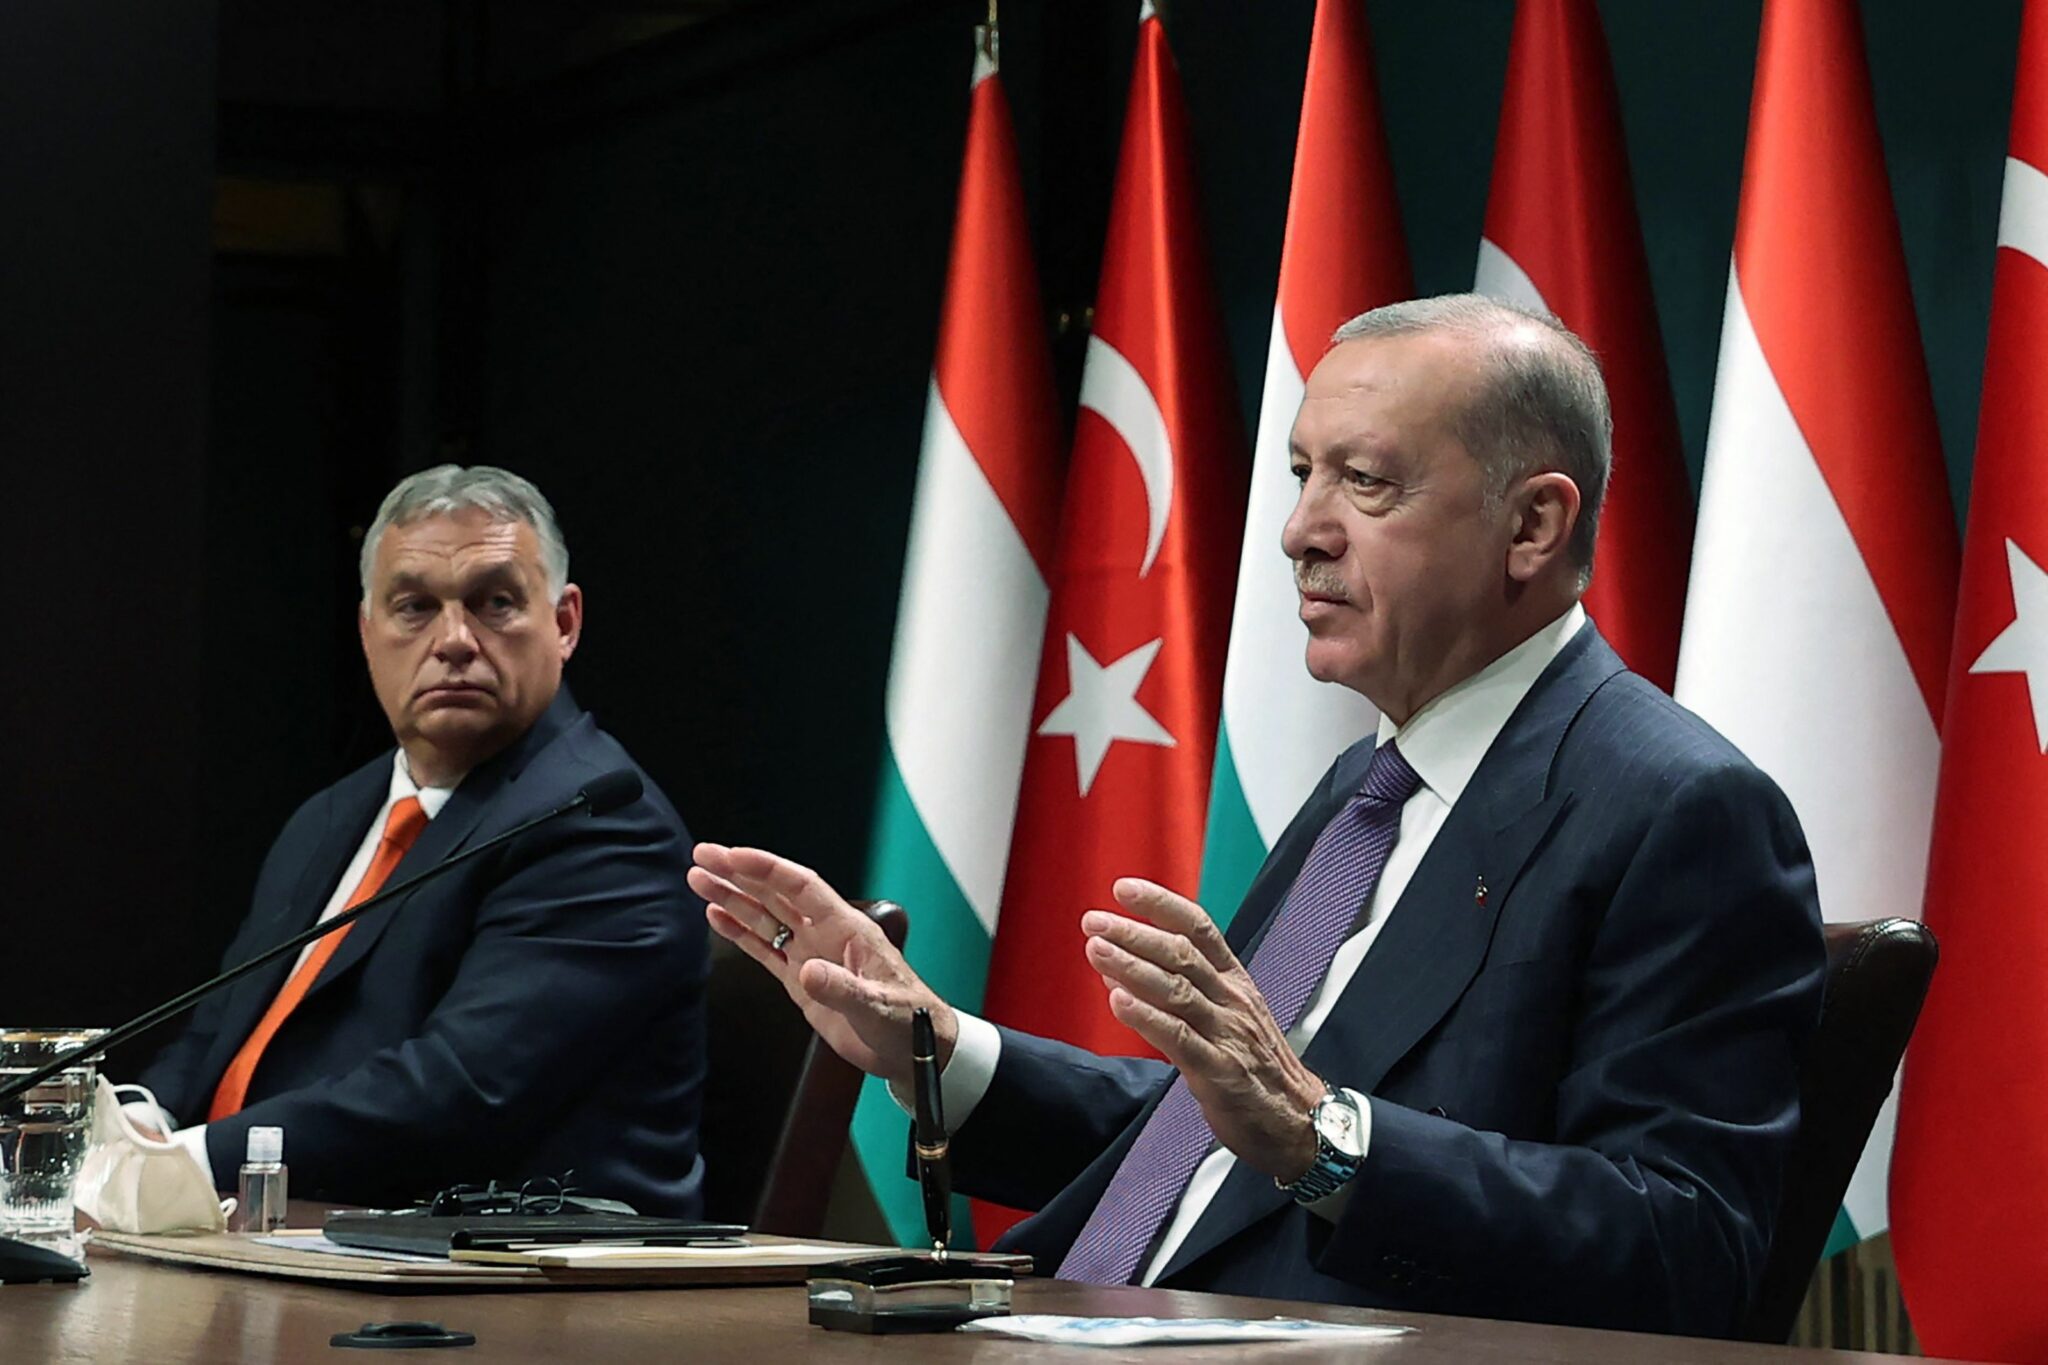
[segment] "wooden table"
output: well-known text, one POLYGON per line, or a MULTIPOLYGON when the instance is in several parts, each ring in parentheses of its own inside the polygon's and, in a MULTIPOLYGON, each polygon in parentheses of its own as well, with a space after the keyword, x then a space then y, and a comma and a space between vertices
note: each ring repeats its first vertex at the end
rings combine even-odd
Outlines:
POLYGON ((1698 1363, 1899 1359, 1456 1318, 1409 1315, 1163 1290, 1100 1288, 1039 1279, 1018 1281, 1017 1312, 1257 1317, 1280 1314, 1349 1322, 1401 1322, 1417 1329, 1403 1338, 1331 1351, 1304 1345, 1111 1350, 1047 1346, 957 1335, 874 1337, 824 1331, 807 1325, 804 1291, 798 1287, 616 1291, 561 1291, 394 1295, 172 1267, 101 1254, 84 1285, 0 1287, 0 1362, 146 1363, 301 1362, 348 1365, 394 1357, 333 1350, 328 1338, 369 1321, 428 1319, 475 1333, 476 1347, 395 1357, 408 1362, 531 1362, 535 1365, 608 1365, 612 1362, 733 1361, 759 1365, 829 1362, 973 1361, 983 1365, 1018 1365, 1050 1359, 1164 1365, 1188 1358, 1221 1362, 1251 1355, 1300 1365, 1325 1359, 1431 1365, 1453 1362, 1698 1363))

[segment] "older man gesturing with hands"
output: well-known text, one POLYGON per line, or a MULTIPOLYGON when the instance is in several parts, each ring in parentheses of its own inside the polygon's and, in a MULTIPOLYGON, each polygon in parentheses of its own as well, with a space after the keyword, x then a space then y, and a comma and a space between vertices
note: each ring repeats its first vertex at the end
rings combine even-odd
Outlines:
POLYGON ((1098 1056, 948 1009, 868 922, 807 869, 765 852, 700 845, 690 883, 710 904, 711 925, 775 974, 830 1046, 874 1075, 908 1080, 910 1011, 933 1010, 957 1189, 1036 1213, 1005 1240, 1070 1279, 1666 1331, 1734 1334, 1760 1281, 1798 1111, 1797 1057, 1818 1013, 1824 962, 1811 863, 1784 795, 1718 735, 1623 666, 1582 610, 1609 463, 1609 415, 1597 360, 1554 320, 1469 295, 1399 304, 1347 322, 1306 383, 1287 458, 1301 491, 1280 539, 1295 568, 1309 673, 1363 693, 1382 713, 1378 736, 1341 752, 1276 843, 1224 934, 1194 902, 1135 877, 1114 884, 1115 908, 1034 906, 1033 913, 1074 916, 1115 1015, 1166 1060, 1098 1056))
MULTIPOLYGON (((1130 915, 1091 909, 1080 917, 1088 961, 1102 976, 1114 1016, 1159 1051, 1182 1076, 1221 1145, 1285 1183, 1308 1171, 1317 1147, 1302 1118, 1328 1090, 1297 1057, 1257 987, 1203 907, 1151 882, 1126 877, 1114 884, 1114 896, 1130 915)), ((903 1088, 910 1083, 909 1018, 918 1006, 931 1010, 942 1068, 950 1063, 960 1031, 960 1015, 923 982, 875 925, 808 868, 766 851, 699 843, 689 883, 707 902, 710 926, 774 975, 822 1039, 851 1064, 903 1088)))

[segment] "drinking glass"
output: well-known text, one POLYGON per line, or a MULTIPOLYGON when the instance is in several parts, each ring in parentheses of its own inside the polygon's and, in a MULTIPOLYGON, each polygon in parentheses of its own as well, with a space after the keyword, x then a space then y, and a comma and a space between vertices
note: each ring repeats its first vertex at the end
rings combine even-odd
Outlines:
MULTIPOLYGON (((91 1132, 98 1057, 89 1056, 15 1097, 0 1102, 0 1234, 33 1239, 70 1239, 74 1230, 73 1189, 91 1132)), ((66 1052, 104 1036, 105 1029, 0 1028, 0 1085, 25 1075, 66 1052)))

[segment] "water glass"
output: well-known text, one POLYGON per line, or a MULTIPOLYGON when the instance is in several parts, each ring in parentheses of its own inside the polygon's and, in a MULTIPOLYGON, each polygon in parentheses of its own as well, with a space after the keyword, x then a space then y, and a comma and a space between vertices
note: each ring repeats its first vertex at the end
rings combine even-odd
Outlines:
MULTIPOLYGON (((97 1056, 89 1056, 12 1099, 0 1101, 0 1234, 31 1238, 69 1238, 74 1230, 73 1189, 91 1135, 97 1056)), ((104 1036, 105 1029, 0 1028, 0 1085, 25 1075, 70 1050, 104 1036)))

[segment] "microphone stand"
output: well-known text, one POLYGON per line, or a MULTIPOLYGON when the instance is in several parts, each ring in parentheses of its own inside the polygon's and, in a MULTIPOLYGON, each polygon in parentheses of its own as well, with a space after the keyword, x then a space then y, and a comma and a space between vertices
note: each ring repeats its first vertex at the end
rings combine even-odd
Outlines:
MULTIPOLYGON (((133 1019, 23 1075, 0 1084, 0 1105, 24 1094, 65 1069, 100 1054, 189 1009, 211 993, 316 940, 352 924, 369 911, 545 823, 584 808, 601 815, 638 799, 643 787, 637 772, 620 768, 593 779, 567 801, 372 896, 352 908, 323 921, 133 1019)), ((82 1264, 49 1249, 0 1236, 0 1285, 43 1281, 74 1282, 89 1273, 82 1264)))
POLYGON ((325 920, 92 1040, 63 1054, 36 1069, 0 1085, 0 1103, 11 1100, 67 1068, 121 1044, 187 1010, 214 991, 351 924, 375 908, 547 822, 589 806, 596 814, 636 798, 641 788, 636 776, 622 769, 593 781, 560 806, 530 819, 370 897, 350 909, 325 920), (633 777, 630 793, 622 796, 608 789, 616 778, 633 777))

